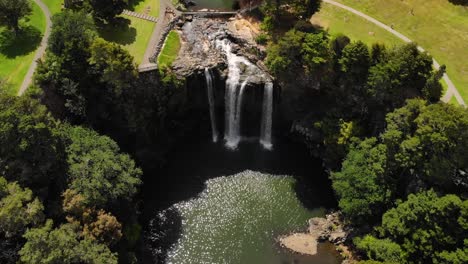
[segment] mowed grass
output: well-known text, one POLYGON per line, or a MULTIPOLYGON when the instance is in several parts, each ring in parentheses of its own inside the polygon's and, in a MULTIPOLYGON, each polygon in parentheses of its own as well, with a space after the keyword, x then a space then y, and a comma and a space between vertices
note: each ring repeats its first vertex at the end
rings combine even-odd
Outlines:
POLYGON ((61 12, 63 3, 64 3, 64 0, 42 0, 42 1, 48 8, 52 15, 56 14, 60 12, 61 12))
POLYGON ((100 36, 106 40, 122 45, 134 58, 135 63, 140 64, 143 58, 149 41, 153 32, 153 30, 156 24, 152 22, 124 15, 122 17, 129 20, 130 24, 128 26, 124 26, 108 27, 103 29, 99 29, 100 36))
POLYGON ((129 10, 131 10, 136 12, 150 15, 154 17, 158 17, 159 16, 160 6, 160 0, 132 0, 134 1, 130 1, 129 10))
POLYGON ((160 68, 168 67, 171 66, 175 59, 176 59, 181 46, 179 34, 175 31, 171 31, 168 35, 162 50, 158 58, 158 64, 160 68))
MULTIPOLYGON (((417 43, 429 52, 439 63, 447 65, 447 72, 466 102, 468 102, 468 7, 458 6, 452 4, 447 0, 370 0, 366 1, 360 0, 336 0, 375 18, 388 25, 393 25, 394 29, 405 35, 417 43)), ((329 4, 323 3, 324 8, 329 4)))
POLYGON ((350 12, 326 3, 322 3, 322 6, 319 12, 312 17, 311 21, 314 25, 318 25, 325 29, 327 29, 331 35, 335 36, 339 34, 344 34, 354 41, 358 40, 362 41, 370 46, 374 43, 381 43, 391 46, 393 46, 404 43, 394 35, 370 22, 350 12))
POLYGON ((18 37, 13 37, 11 33, 4 27, 0 27, 0 79, 5 80, 8 84, 8 93, 12 94, 16 94, 34 58, 35 51, 39 46, 46 26, 45 16, 40 8, 36 4, 31 1, 31 5, 33 10, 32 14, 29 18, 29 22, 24 20, 20 22, 23 29, 18 37))

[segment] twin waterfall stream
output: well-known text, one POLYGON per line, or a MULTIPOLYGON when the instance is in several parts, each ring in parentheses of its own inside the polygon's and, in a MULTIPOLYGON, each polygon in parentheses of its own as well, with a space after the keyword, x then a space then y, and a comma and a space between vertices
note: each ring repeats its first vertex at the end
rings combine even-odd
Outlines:
MULTIPOLYGON (((217 47, 223 50, 226 56, 228 67, 228 76, 226 82, 225 101, 225 117, 224 138, 226 147, 232 149, 236 149, 239 143, 242 139, 241 132, 241 128, 243 97, 245 90, 248 86, 250 76, 242 76, 241 65, 247 73, 258 71, 258 68, 244 57, 234 54, 231 49, 231 44, 225 40, 223 41, 217 41, 217 47)), ((273 104, 273 82, 265 78, 264 96, 262 108, 262 112, 260 138, 259 142, 266 150, 271 150, 273 146, 272 141, 272 126, 273 104)), ((213 142, 217 142, 219 133, 218 131, 215 110, 214 88, 213 77, 210 69, 205 68, 205 74, 208 100, 209 104, 212 133, 212 138, 213 142)))

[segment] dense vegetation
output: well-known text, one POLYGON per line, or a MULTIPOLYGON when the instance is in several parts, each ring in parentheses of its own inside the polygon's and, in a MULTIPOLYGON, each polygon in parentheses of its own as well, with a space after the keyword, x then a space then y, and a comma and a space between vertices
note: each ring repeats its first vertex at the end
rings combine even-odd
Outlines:
POLYGON ((16 98, 5 93, 6 83, 0 82, 0 177, 0 263, 135 263, 137 246, 142 231, 137 218, 136 195, 142 183, 142 171, 130 155, 123 153, 114 140, 95 131, 112 136, 146 167, 160 166, 153 161, 146 163, 143 158, 149 156, 159 156, 154 152, 162 152, 170 142, 170 137, 163 137, 167 102, 171 96, 177 92, 171 78, 161 78, 158 73, 142 76, 138 75, 132 56, 118 45, 98 38, 95 13, 80 7, 75 10, 65 10, 53 16, 53 26, 45 57, 39 64, 35 77, 36 87, 30 87, 28 95, 16 98))
MULTIPOLYGON (((291 85, 300 85, 303 93, 321 98, 322 102, 306 119, 318 136, 307 139, 312 152, 322 157, 332 172, 330 178, 339 201, 339 206, 347 222, 355 228, 355 247, 374 263, 461 263, 466 263, 468 259, 466 235, 468 231, 468 203, 465 198, 468 193, 468 158, 465 153, 468 146, 468 112, 464 109, 438 102, 442 92, 440 80, 445 70, 432 71, 432 57, 419 51, 414 43, 388 49, 380 43, 370 47, 359 41, 351 42, 346 36, 340 35, 331 39, 327 33, 297 20, 285 28, 284 23, 272 23, 267 9, 262 28, 269 36, 266 64, 283 86, 288 87, 289 80, 298 80, 291 85)), ((286 19, 290 10, 280 10, 278 17, 286 19)))
MULTIPOLYGON (((97 26, 115 22, 126 1, 65 1, 69 9, 53 16, 53 27, 45 58, 40 62, 35 77, 35 85, 25 97, 12 97, 0 91, 0 228, 0 263, 136 263, 136 245, 140 238, 136 197, 144 173, 159 167, 173 140, 190 131, 189 124, 198 122, 197 116, 178 100, 180 82, 165 71, 145 75, 137 73, 132 56, 120 46, 98 37, 97 26)), ((432 58, 426 53, 421 53, 414 43, 392 48, 379 44, 369 46, 359 41, 352 42, 345 36, 330 37, 328 33, 311 25, 307 19, 319 9, 319 0, 271 0, 262 7, 262 33, 257 40, 267 44, 265 63, 283 89, 288 118, 308 125, 313 133, 303 139, 313 154, 322 158, 330 172, 330 178, 346 222, 354 228, 354 248, 370 263, 468 263, 468 203, 466 199, 468 191, 468 157, 465 153, 468 146, 468 113, 466 109, 440 103, 442 87, 439 81, 445 71, 445 66, 438 71, 432 70, 432 58)), ((5 23, 5 16, 0 13, 0 22, 5 23)), ((16 31, 14 21, 8 25, 16 31)), ((0 6, 10 1, 0 0, 0 6)), ((27 8, 20 12, 27 14, 27 8)))

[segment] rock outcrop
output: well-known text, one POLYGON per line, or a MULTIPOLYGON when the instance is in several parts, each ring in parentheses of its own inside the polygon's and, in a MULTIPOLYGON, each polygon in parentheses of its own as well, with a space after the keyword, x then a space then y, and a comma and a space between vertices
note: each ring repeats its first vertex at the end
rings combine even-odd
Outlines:
POLYGON ((307 233, 294 233, 287 236, 283 236, 279 238, 280 244, 285 247, 297 253, 313 255, 317 253, 317 246, 318 242, 324 242, 328 241, 337 246, 342 245, 346 240, 350 231, 343 226, 339 212, 326 215, 326 218, 315 217, 310 219, 307 233))

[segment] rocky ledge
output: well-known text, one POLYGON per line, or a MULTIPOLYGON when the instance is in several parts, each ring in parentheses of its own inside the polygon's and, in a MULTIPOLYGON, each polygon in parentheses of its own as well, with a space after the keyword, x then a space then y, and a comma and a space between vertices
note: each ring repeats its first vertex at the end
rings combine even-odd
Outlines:
POLYGON ((181 49, 177 57, 172 66, 173 71, 178 75, 184 77, 190 76, 196 73, 202 73, 205 68, 215 68, 219 71, 222 78, 227 75, 227 66, 226 55, 219 43, 227 40, 230 44, 232 52, 246 58, 252 63, 258 66, 258 73, 248 73, 251 76, 250 83, 261 83, 265 80, 259 79, 257 80, 252 77, 265 75, 265 69, 261 62, 265 52, 263 47, 257 45, 254 40, 255 33, 249 25, 244 18, 238 17, 229 19, 215 18, 205 18, 188 16, 181 19, 177 24, 181 39, 181 49), (239 21, 245 21, 240 24, 239 21))
POLYGON ((319 242, 324 242, 328 241, 338 246, 345 242, 349 234, 350 230, 346 229, 342 223, 341 218, 339 213, 326 214, 326 218, 315 217, 310 219, 307 233, 294 233, 286 236, 282 236, 278 239, 281 245, 295 252, 303 254, 314 255, 317 253, 317 246, 319 242))

